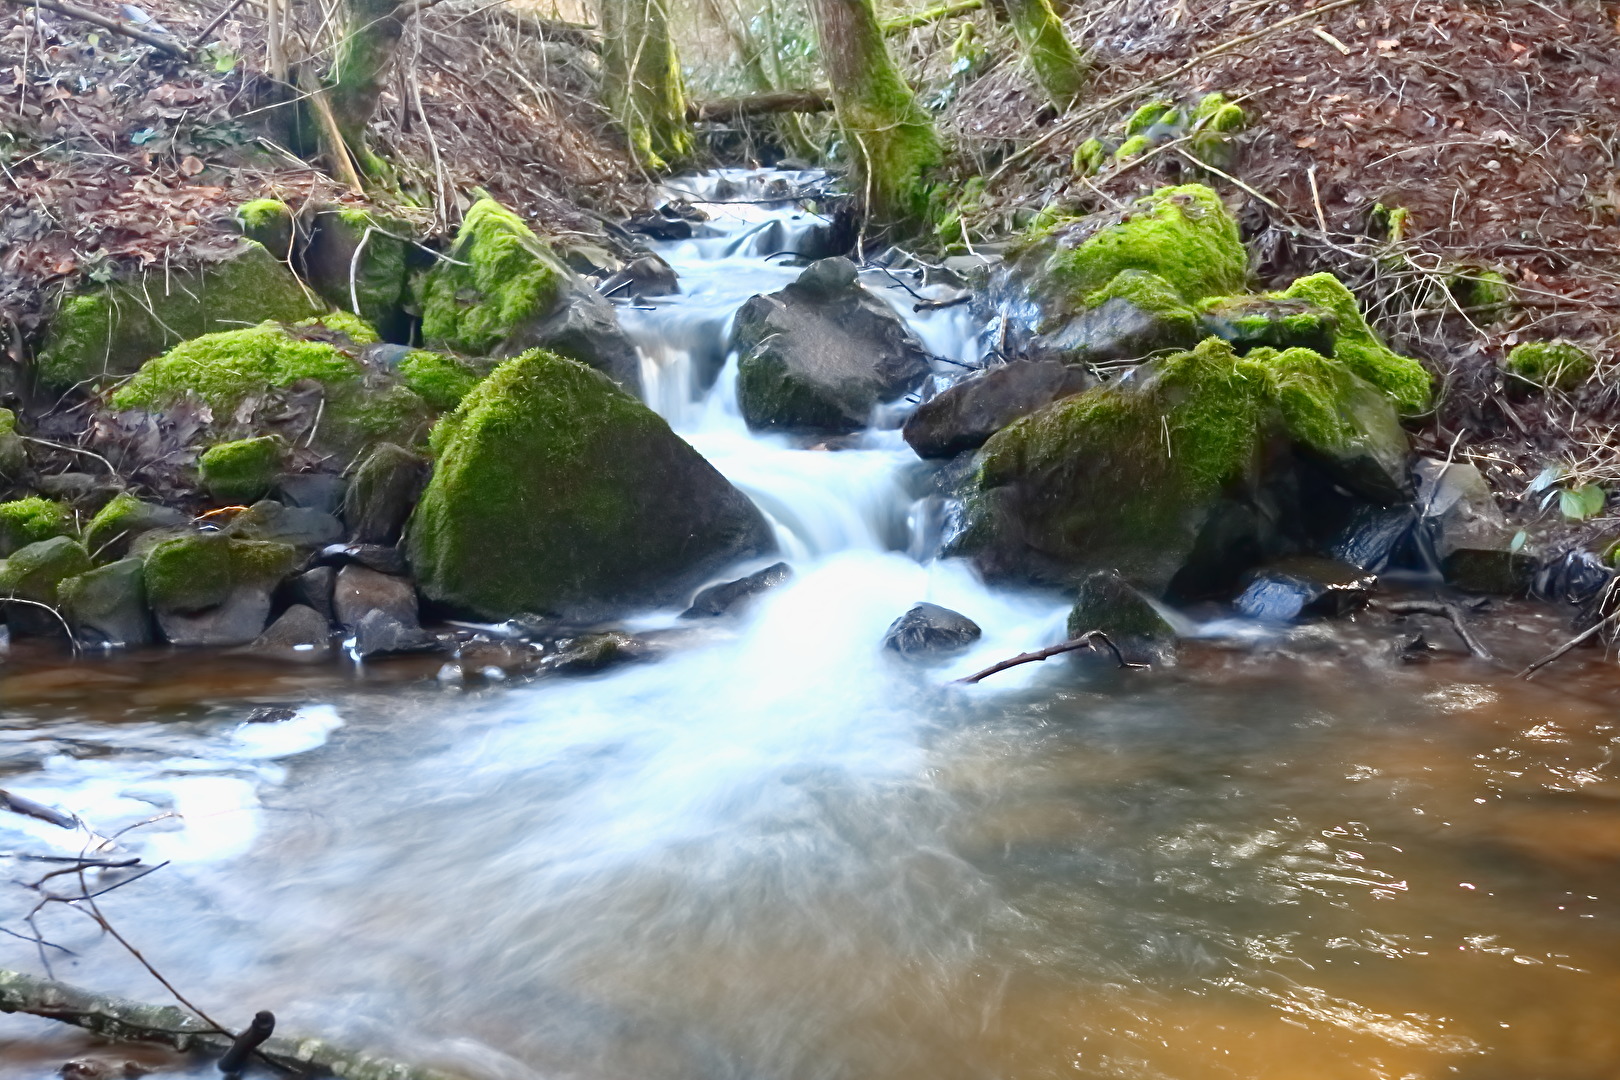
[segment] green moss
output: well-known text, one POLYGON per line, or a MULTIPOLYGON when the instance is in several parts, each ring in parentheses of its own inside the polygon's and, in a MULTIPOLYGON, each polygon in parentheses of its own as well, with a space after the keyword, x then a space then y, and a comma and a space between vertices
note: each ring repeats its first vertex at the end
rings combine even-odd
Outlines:
POLYGON ((1146 271, 1131 269, 1121 271, 1103 288, 1086 296, 1084 302, 1087 309, 1096 309, 1111 300, 1124 300, 1139 310, 1155 316, 1157 324, 1156 336, 1160 341, 1177 343, 1169 347, 1190 344, 1198 340, 1201 321, 1198 315, 1164 279, 1146 271))
POLYGON ((203 486, 215 499, 232 504, 248 504, 264 496, 273 488, 285 447, 282 440, 273 435, 213 445, 199 458, 199 474, 203 486))
POLYGON ((11 410, 0 408, 0 481, 16 480, 22 476, 26 469, 28 461, 24 440, 16 433, 16 416, 11 410))
POLYGON ((239 205, 235 213, 235 220, 243 235, 260 244, 279 259, 291 258, 295 233, 294 216, 287 204, 278 199, 262 198, 249 201, 239 205))
POLYGON ((1049 0, 1007 0, 1006 6, 1015 34, 1023 48, 1024 57, 1050 103, 1060 111, 1066 110, 1078 99, 1087 81, 1088 67, 1065 34, 1063 26, 1049 0))
POLYGON ((403 331, 402 305, 406 294, 409 223, 363 207, 341 206, 324 210, 314 215, 311 237, 302 255, 307 279, 320 295, 336 308, 355 314, 387 334, 398 335, 403 331))
POLYGON ((1591 377, 1596 367, 1592 355, 1575 343, 1560 339, 1551 341, 1529 342, 1518 345, 1509 352, 1502 367, 1510 374, 1536 386, 1568 392, 1577 388, 1591 377))
POLYGON ((164 540, 153 547, 145 558, 143 571, 147 600, 156 611, 199 611, 222 603, 228 597, 232 583, 231 541, 222 532, 199 532, 191 535, 164 540))
POLYGON ((58 536, 71 536, 74 531, 74 520, 71 510, 67 505, 36 496, 0 503, 0 555, 4 555, 23 547, 58 536))
POLYGON ((1141 135, 1156 125, 1173 123, 1177 118, 1177 111, 1173 102, 1160 100, 1147 103, 1137 109, 1124 123, 1124 132, 1127 137, 1141 135))
POLYGON ((1072 157, 1072 167, 1074 172, 1081 176, 1095 175, 1103 166, 1107 158, 1107 153, 1102 143, 1097 138, 1088 138, 1077 147, 1072 157))
POLYGON ((566 272, 551 250, 514 213, 487 197, 474 204, 464 218, 448 258, 439 262, 424 278, 421 291, 422 333, 424 340, 474 354, 487 354, 523 320, 546 312, 555 304, 566 280, 566 272))
POLYGON ((332 385, 356 382, 361 374, 358 364, 334 345, 296 338, 279 325, 269 322, 250 328, 205 335, 182 344, 143 366, 135 377, 111 397, 113 408, 159 410, 193 393, 219 412, 232 412, 246 396, 272 388, 284 388, 304 378, 332 385))
POLYGON ((320 310, 286 266, 259 244, 247 240, 233 258, 190 270, 161 267, 145 271, 132 280, 98 288, 65 299, 54 317, 37 361, 37 371, 49 386, 62 388, 108 375, 124 375, 183 340, 268 319, 294 321, 317 314, 320 310))
POLYGON ((1324 355, 1332 355, 1337 320, 1331 313, 1307 301, 1254 296, 1208 298, 1198 305, 1204 332, 1229 341, 1240 354, 1261 346, 1277 349, 1308 348, 1324 355))
POLYGON ((1502 318, 1509 310, 1513 297, 1513 289, 1503 274, 1497 271, 1475 269, 1456 275, 1449 283, 1450 292, 1458 305, 1466 309, 1470 318, 1480 324, 1489 324, 1502 318))
POLYGON ((408 530, 410 560, 425 596, 495 618, 520 613, 564 613, 625 597, 642 597, 728 551, 734 558, 739 537, 763 526, 755 511, 652 411, 594 369, 535 349, 502 364, 434 427, 431 442, 436 459, 431 479, 416 508, 408 530))
POLYGON ((1125 162, 1144 153, 1152 147, 1152 140, 1146 135, 1133 135, 1126 139, 1114 152, 1113 158, 1114 162, 1125 162))
POLYGON ((1278 298, 1307 300, 1332 314, 1337 324, 1333 347, 1334 358, 1355 374, 1390 395, 1403 413, 1410 415, 1424 412, 1431 402, 1431 379, 1418 360, 1397 355, 1385 345, 1365 321, 1351 292, 1332 273, 1321 273, 1298 279, 1278 298))
POLYGON ((1231 133, 1242 129, 1248 125, 1248 117, 1243 109, 1232 103, 1221 92, 1214 92, 1204 96, 1192 111, 1191 120, 1194 128, 1208 132, 1231 133))
POLYGON ((136 536, 155 529, 179 526, 187 521, 186 515, 167 507, 143 501, 128 492, 120 492, 100 509, 87 526, 84 536, 85 546, 97 560, 121 557, 136 536))
POLYGON ((1062 224, 1033 238, 1023 261, 1031 278, 1031 291, 1042 297, 1055 315, 1075 310, 1083 299, 1108 285, 1123 270, 1142 270, 1162 278, 1185 301, 1192 303, 1205 297, 1243 292, 1247 275, 1247 257, 1235 221, 1212 189, 1195 184, 1162 189, 1138 200, 1120 220, 1074 245, 1067 242, 1062 224))
POLYGON ((281 542, 232 539, 228 545, 232 584, 277 582, 296 570, 300 562, 298 551, 294 546, 281 542))
POLYGON ((344 335, 354 344, 362 346, 379 343, 381 338, 377 331, 365 320, 346 311, 332 311, 318 317, 300 321, 295 325, 300 328, 320 327, 344 335))
POLYGON ((441 353, 417 350, 410 353, 399 363, 398 369, 407 387, 434 408, 441 411, 452 411, 480 380, 481 376, 465 363, 451 356, 441 353))
POLYGON ((57 603, 59 585, 63 580, 89 571, 92 567, 89 555, 81 545, 66 536, 57 536, 20 548, 0 563, 0 597, 7 596, 52 605, 57 603))

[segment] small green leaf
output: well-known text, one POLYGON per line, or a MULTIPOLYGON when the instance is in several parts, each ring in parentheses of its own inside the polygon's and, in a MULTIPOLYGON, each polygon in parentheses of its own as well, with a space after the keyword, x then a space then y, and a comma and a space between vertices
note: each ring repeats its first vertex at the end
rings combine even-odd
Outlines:
POLYGON ((1601 513, 1607 501, 1607 493, 1597 484, 1586 484, 1578 488, 1563 490, 1560 494, 1559 503, 1561 512, 1566 519, 1573 521, 1584 521, 1601 513))
POLYGON ((1510 544, 1510 553, 1518 553, 1524 546, 1527 540, 1527 532, 1523 530, 1519 530, 1514 536, 1510 544))

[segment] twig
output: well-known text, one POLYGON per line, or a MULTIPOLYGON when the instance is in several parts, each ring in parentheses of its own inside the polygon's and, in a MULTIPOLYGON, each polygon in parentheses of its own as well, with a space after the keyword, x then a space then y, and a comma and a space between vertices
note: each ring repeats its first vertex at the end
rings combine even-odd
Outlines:
POLYGON ((81 7, 66 0, 8 0, 13 4, 29 7, 42 7, 82 21, 90 23, 150 46, 166 54, 184 59, 191 57, 190 51, 184 44, 166 36, 142 29, 127 21, 109 17, 81 7))
POLYGON ((51 613, 64 630, 73 653, 76 657, 80 652, 80 646, 68 623, 59 610, 51 605, 42 602, 29 600, 10 595, 0 596, 0 607, 9 604, 15 604, 42 609, 51 613))
POLYGON ((1527 680, 1542 668, 1557 660, 1574 648, 1620 620, 1620 611, 1616 611, 1575 637, 1571 639, 1541 658, 1532 663, 1519 673, 1518 677, 1527 680))
POLYGON ((75 828, 79 823, 79 819, 10 792, 0 789, 0 809, 35 818, 63 828, 75 828))
POLYGON ((930 310, 938 310, 950 308, 970 302, 974 298, 970 292, 953 298, 941 300, 921 300, 913 306, 913 312, 919 312, 930 310))
POLYGON ((1094 649, 1099 641, 1110 651, 1120 669, 1147 669, 1149 665, 1127 662, 1117 647, 1103 631, 1094 630, 1054 646, 1018 655, 999 662, 974 674, 955 681, 964 684, 975 684, 988 677, 1013 667, 1032 662, 1042 661, 1053 656, 1086 648, 1094 649))
POLYGON ((232 2, 201 31, 193 39, 190 47, 194 49, 200 47, 221 24, 248 0, 232 0, 232 2))
POLYGON ((1393 614, 1401 615, 1422 614, 1447 618, 1472 655, 1479 659, 1495 663, 1495 658, 1478 640, 1467 627, 1461 612, 1455 605, 1436 601, 1397 601, 1386 605, 1386 610, 1393 614))

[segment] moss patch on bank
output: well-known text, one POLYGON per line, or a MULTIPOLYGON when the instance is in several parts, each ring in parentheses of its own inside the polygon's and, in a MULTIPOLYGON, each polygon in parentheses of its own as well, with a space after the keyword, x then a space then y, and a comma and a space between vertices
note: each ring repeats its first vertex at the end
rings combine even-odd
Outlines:
POLYGON ((1325 272, 1298 279, 1286 291, 1275 295, 1280 298, 1305 300, 1332 314, 1336 323, 1333 344, 1334 358, 1358 376, 1390 395, 1404 415, 1413 415, 1427 410, 1431 402, 1431 377, 1418 360, 1398 355, 1390 350, 1366 322, 1352 293, 1336 276, 1325 272))
POLYGON ((423 340, 473 354, 487 354, 523 320, 543 314, 556 303, 567 280, 567 272, 553 252, 516 214, 488 197, 475 202, 464 217, 451 250, 423 279, 420 291, 423 340))

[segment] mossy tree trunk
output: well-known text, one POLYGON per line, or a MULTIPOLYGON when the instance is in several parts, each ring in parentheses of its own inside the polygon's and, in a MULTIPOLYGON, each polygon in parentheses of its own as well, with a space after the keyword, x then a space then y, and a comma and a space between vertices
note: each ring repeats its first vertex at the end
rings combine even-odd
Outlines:
POLYGON ((366 146, 365 129, 376 110, 380 95, 390 74, 407 19, 415 8, 411 3, 398 0, 344 0, 344 35, 324 82, 338 131, 362 172, 374 179, 387 179, 387 166, 366 146))
POLYGON ((826 70, 839 124, 849 144, 854 165, 853 189, 862 196, 870 223, 881 229, 916 227, 926 218, 928 196, 925 177, 940 161, 943 152, 931 118, 919 104, 890 59, 871 0, 811 0, 822 62, 826 70))
POLYGON ((649 169, 664 169, 691 157, 692 142, 679 63, 669 29, 667 0, 600 0, 604 98, 626 133, 637 158, 649 169))
POLYGON ((1087 64, 1068 39, 1050 0, 1004 0, 1007 14, 1034 76, 1051 103, 1060 111, 1066 110, 1076 102, 1084 88, 1088 73, 1087 64))

